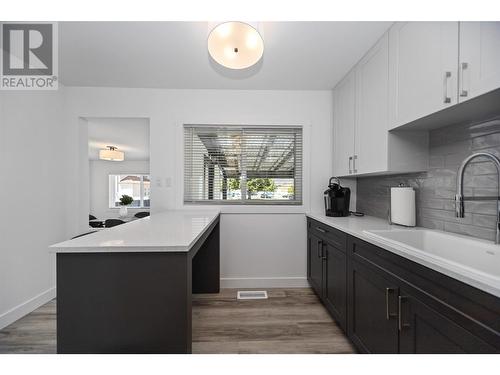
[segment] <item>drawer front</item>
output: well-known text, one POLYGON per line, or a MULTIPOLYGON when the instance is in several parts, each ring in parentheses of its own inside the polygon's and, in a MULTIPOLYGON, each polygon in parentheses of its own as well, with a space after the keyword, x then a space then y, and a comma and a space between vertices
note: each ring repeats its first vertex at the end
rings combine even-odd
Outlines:
POLYGON ((308 218, 308 229, 310 233, 330 243, 335 247, 345 253, 347 244, 347 234, 332 227, 319 222, 313 219, 308 218))

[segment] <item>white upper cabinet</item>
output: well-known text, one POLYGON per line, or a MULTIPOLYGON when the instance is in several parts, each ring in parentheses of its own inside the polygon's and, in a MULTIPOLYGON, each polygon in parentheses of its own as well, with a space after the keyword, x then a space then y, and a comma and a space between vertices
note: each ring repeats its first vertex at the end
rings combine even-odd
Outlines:
POLYGON ((500 22, 460 22, 460 44, 459 73, 459 101, 462 102, 500 87, 500 22))
POLYGON ((458 22, 402 22, 394 24, 389 32, 389 128, 391 129, 410 122, 458 103, 457 74, 458 36, 458 22))
POLYGON ((356 173, 361 174, 386 171, 388 167, 388 156, 387 152, 388 140, 388 38, 386 33, 381 39, 365 56, 358 64, 356 68, 356 113, 355 146, 354 158, 356 173))
POLYGON ((421 171, 427 169, 428 153, 428 132, 396 132, 391 134, 388 130, 388 108, 389 42, 387 32, 359 62, 355 67, 337 86, 334 91, 334 175, 343 177, 376 174, 400 173, 421 171))
POLYGON ((342 176, 348 175, 353 173, 354 155, 355 119, 355 74, 353 70, 337 85, 334 91, 334 171, 335 175, 342 176))
POLYGON ((481 116, 499 109, 495 98, 500 88, 500 22, 398 22, 382 37, 334 89, 334 175, 339 176, 354 176, 378 174, 414 172, 426 170, 428 160, 428 127, 448 123, 462 117, 465 110, 469 116, 481 116), (480 105, 458 104, 492 91, 480 105))

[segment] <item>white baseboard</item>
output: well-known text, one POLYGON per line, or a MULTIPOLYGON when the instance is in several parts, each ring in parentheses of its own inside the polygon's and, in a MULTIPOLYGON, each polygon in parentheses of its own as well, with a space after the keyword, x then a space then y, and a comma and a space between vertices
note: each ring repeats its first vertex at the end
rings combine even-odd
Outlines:
POLYGON ((221 278, 221 288, 296 288, 309 287, 309 285, 306 277, 271 277, 269 278, 221 278))
MULTIPOLYGON (((306 277, 272 277, 268 278, 221 278, 221 288, 296 288, 309 287, 306 277)), ((0 329, 2 329, 38 308, 56 297, 56 287, 47 290, 20 304, 0 315, 0 329)))
MULTIPOLYGON (((296 288, 309 287, 309 285, 306 277, 271 277, 269 278, 221 278, 221 288, 296 288)), ((2 329, 38 308, 56 297, 56 287, 47 290, 22 303, 15 307, 0 315, 0 329, 2 329)))
POLYGON ((0 315, 0 330, 7 326, 38 308, 51 300, 56 297, 56 287, 47 290, 24 302, 15 307, 0 315))

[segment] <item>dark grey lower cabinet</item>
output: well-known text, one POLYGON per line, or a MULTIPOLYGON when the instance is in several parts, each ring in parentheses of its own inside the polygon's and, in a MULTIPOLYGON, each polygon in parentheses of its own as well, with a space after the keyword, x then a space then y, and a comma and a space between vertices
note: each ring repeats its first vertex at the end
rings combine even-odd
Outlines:
POLYGON ((467 330, 433 309, 403 289, 398 299, 399 311, 399 319, 398 319, 400 346, 400 353, 430 354, 435 353, 443 354, 466 353, 495 353, 495 348, 485 342, 467 330))
POLYGON ((384 273, 373 269, 359 262, 355 261, 350 264, 349 271, 349 295, 348 300, 350 311, 349 317, 348 334, 352 341, 362 352, 371 353, 398 353, 398 325, 396 309, 396 300, 398 292, 397 283, 384 273))
POLYGON ((309 220, 308 241, 307 272, 308 280, 311 286, 332 316, 335 319, 342 329, 346 330, 347 326, 347 287, 346 289, 347 265, 346 249, 345 247, 347 236, 342 233, 332 229, 328 230, 318 225, 311 227, 309 220))
POLYGON ((320 238, 312 234, 308 236, 308 280, 311 286, 316 293, 321 297, 322 293, 323 265, 323 261, 321 253, 322 247, 322 242, 320 238))
POLYGON ((348 334, 354 344, 363 353, 496 353, 500 352, 500 333, 494 329, 500 320, 500 299, 368 243, 354 237, 348 237, 348 334))
POLYGON ((500 298, 492 295, 374 245, 308 218, 308 281, 332 316, 337 321, 360 352, 372 353, 500 353, 500 298))
POLYGON ((346 254, 328 242, 323 242, 324 273, 323 282, 323 298, 325 306, 333 317, 340 325, 344 329, 346 329, 347 323, 347 290, 346 285, 347 277, 347 259, 346 254))

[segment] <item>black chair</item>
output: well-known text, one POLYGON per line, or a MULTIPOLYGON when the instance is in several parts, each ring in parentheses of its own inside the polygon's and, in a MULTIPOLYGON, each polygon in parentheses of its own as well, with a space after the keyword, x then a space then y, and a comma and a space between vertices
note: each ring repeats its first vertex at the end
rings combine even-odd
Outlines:
POLYGON ((84 233, 71 238, 71 239, 75 239, 80 237, 88 235, 92 233, 94 233, 97 231, 89 231, 91 232, 84 233))
POLYGON ((93 228, 102 228, 104 227, 104 223, 103 221, 99 221, 94 215, 89 214, 89 226, 93 228))
POLYGON ((137 212, 134 216, 137 218, 142 218, 150 216, 150 212, 137 212))
POLYGON ((119 225, 124 224, 125 222, 125 221, 118 219, 106 219, 104 223, 104 227, 109 228, 119 225))
POLYGON ((93 228, 103 228, 104 226, 104 222, 102 221, 89 221, 89 226, 93 228))

